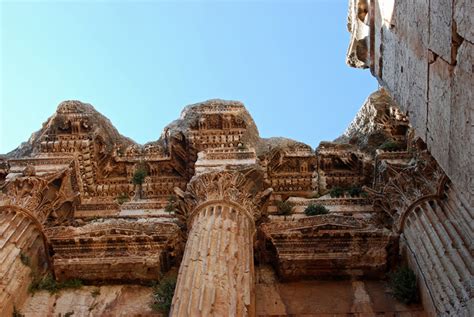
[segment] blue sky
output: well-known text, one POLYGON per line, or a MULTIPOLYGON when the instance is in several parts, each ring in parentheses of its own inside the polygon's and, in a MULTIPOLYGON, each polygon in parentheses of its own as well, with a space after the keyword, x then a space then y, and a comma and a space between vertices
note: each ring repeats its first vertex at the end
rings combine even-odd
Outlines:
POLYGON ((245 104, 256 122, 263 137, 282 136, 298 139, 315 147, 323 140, 332 140, 343 132, 369 94, 377 89, 377 83, 368 71, 352 69, 345 65, 345 56, 349 38, 346 28, 347 0, 267 1, 32 1, 0 1, 0 153, 6 153, 28 139, 54 111, 61 100, 76 99, 93 104, 97 110, 107 116, 122 134, 142 143, 157 139, 165 125, 178 117, 183 107, 189 104, 214 98, 240 100, 245 104))

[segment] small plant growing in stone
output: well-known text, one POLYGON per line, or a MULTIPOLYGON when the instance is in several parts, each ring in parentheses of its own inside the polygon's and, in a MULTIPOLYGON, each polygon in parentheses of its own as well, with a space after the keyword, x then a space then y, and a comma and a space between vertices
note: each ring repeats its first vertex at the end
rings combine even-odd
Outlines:
POLYGON ((145 168, 141 167, 139 167, 135 172, 133 175, 132 180, 132 182, 136 185, 142 185, 147 175, 147 172, 145 168))
POLYGON ((24 317, 24 315, 18 310, 17 309, 15 305, 13 308, 13 310, 12 317, 24 317))
POLYGON ((59 283, 58 284, 59 289, 75 289, 80 288, 84 285, 83 284, 82 280, 78 279, 72 279, 59 283))
POLYGON ((56 293, 62 289, 76 289, 82 287, 83 285, 82 281, 78 279, 73 279, 62 282, 57 282, 50 273, 42 277, 34 276, 32 281, 29 287, 29 293, 35 293, 36 291, 45 290, 52 294, 56 293))
POLYGON ((129 198, 128 194, 123 193, 121 194, 117 197, 117 203, 120 205, 124 204, 124 203, 129 201, 130 200, 130 196, 129 198))
POLYGON ((172 195, 168 197, 168 202, 166 206, 165 207, 165 211, 170 213, 174 211, 175 211, 175 207, 177 202, 177 200, 176 196, 172 195))
POLYGON ((311 205, 307 206, 304 212, 307 216, 311 216, 328 214, 329 212, 329 211, 325 206, 318 204, 309 204, 311 205))
POLYGON ((379 150, 380 149, 384 151, 395 151, 400 149, 400 145, 394 141, 392 140, 387 140, 379 146, 379 150))
POLYGON ((88 311, 91 312, 98 306, 98 303, 97 302, 93 304, 89 307, 88 311))
POLYGON ((54 279, 51 274, 47 274, 46 276, 42 277, 34 276, 29 288, 30 293, 35 293, 36 291, 45 290, 51 293, 55 293, 58 291, 58 287, 57 283, 54 279))
POLYGON ((293 206, 294 208, 293 204, 287 201, 278 201, 277 203, 278 215, 290 215, 292 214, 293 206))
POLYGON ((31 261, 30 260, 29 256, 22 252, 20 254, 20 259, 23 265, 28 266, 30 266, 31 261))
POLYGON ((348 192, 350 196, 355 197, 360 196, 362 193, 363 192, 361 187, 355 186, 350 187, 347 191, 348 192))
POLYGON ((415 273, 410 268, 406 267, 401 267, 389 275, 390 281, 390 287, 392 291, 394 297, 400 301, 406 304, 415 303, 419 301, 418 292, 417 279, 415 273))
POLYGON ((164 313, 166 316, 169 312, 171 307, 172 299, 173 298, 176 285, 176 276, 170 276, 164 278, 158 283, 153 286, 153 290, 151 308, 155 311, 164 313))
POLYGON ((100 295, 100 290, 99 288, 95 288, 91 293, 91 295, 94 299, 95 298, 100 295))
POLYGON ((340 187, 336 186, 337 187, 333 187, 330 191, 330 196, 333 198, 339 197, 343 195, 344 193, 344 189, 340 187))
POLYGON ((132 178, 133 185, 134 184, 139 186, 139 198, 142 199, 143 197, 143 192, 142 185, 144 181, 147 176, 147 172, 145 168, 143 166, 139 166, 135 172, 132 178))

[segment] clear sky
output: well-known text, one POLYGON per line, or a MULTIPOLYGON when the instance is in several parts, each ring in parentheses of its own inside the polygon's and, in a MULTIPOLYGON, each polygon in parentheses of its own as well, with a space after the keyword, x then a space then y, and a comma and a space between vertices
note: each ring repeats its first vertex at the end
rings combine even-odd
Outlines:
POLYGON ((348 0, 228 1, 128 1, 124 0, 108 1, 93 0, 73 1, 17 1, 0 0, 0 125, 0 153, 6 153, 28 139, 54 111, 61 100, 76 99, 93 104, 97 110, 107 116, 122 134, 142 143, 157 139, 165 125, 178 117, 183 107, 189 104, 215 98, 238 100, 244 103, 256 122, 262 137, 283 136, 297 139, 315 147, 323 140, 332 140, 343 132, 369 94, 377 89, 377 83, 368 71, 352 69, 345 64, 345 56, 349 40, 346 24, 348 0))

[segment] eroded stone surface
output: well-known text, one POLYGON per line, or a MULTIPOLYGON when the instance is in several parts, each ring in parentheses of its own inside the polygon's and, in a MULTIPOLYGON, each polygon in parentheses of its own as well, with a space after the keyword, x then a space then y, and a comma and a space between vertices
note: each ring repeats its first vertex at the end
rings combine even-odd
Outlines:
POLYGON ((152 311, 150 307, 151 295, 152 290, 148 287, 138 286, 116 285, 118 286, 85 286, 77 290, 66 290, 62 291, 57 294, 51 294, 45 291, 38 292, 31 296, 27 300, 20 310, 25 317, 52 316, 64 316, 69 313, 72 316, 90 317, 95 316, 162 316, 152 311))

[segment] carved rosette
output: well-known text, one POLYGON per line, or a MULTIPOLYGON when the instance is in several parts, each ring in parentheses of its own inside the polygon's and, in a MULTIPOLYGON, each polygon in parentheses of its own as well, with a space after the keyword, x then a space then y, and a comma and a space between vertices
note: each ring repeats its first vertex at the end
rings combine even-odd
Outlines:
POLYGON ((271 193, 271 189, 263 191, 263 175, 259 170, 251 169, 241 172, 222 171, 202 175, 192 180, 185 193, 177 191, 182 200, 181 208, 184 216, 188 217, 189 235, 179 273, 170 316, 255 316, 255 280, 253 256, 253 246, 255 231, 255 221, 261 214, 261 205, 271 193))

